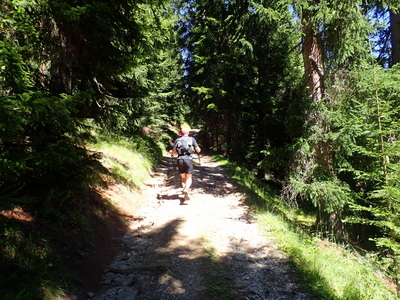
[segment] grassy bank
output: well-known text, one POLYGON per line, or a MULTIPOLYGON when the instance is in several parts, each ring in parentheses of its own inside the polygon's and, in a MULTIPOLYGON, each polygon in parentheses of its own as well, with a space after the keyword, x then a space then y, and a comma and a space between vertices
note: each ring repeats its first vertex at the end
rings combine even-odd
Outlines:
MULTIPOLYGON (((113 226, 122 221, 110 200, 105 198, 99 193, 99 189, 115 183, 120 183, 130 189, 140 189, 160 156, 161 150, 154 141, 146 137, 136 136, 129 139, 98 135, 94 135, 87 154, 87 164, 80 166, 87 174, 77 179, 88 178, 85 182, 79 182, 79 189, 63 188, 62 182, 57 188, 47 185, 33 191, 22 187, 0 195, 0 298, 13 300, 24 299, 58 299, 66 294, 72 285, 79 286, 79 279, 74 272, 74 267, 87 259, 95 250, 99 231, 113 230, 113 226)), ((72 182, 75 178, 69 178, 72 182)))
POLYGON ((335 299, 364 300, 368 299, 381 300, 398 299, 395 294, 389 287, 389 282, 374 265, 373 261, 367 254, 361 255, 347 245, 339 245, 320 238, 311 233, 311 227, 315 220, 315 216, 305 215, 301 212, 289 208, 282 203, 276 193, 267 185, 256 179, 249 171, 234 164, 220 157, 216 157, 227 169, 232 177, 245 189, 248 201, 256 210, 260 226, 268 236, 272 236, 291 261, 298 274, 298 278, 312 299, 335 299))

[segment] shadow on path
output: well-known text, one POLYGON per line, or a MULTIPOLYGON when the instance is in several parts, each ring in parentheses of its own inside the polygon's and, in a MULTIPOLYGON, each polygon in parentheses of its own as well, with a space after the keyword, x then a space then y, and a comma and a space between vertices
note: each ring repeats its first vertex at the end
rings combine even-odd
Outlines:
POLYGON ((175 219, 159 228, 154 228, 146 233, 138 234, 133 233, 122 240, 123 248, 113 264, 107 268, 107 272, 103 280, 103 285, 109 287, 104 293, 94 298, 98 300, 115 299, 121 300, 158 299, 206 300, 213 299, 275 299, 307 299, 304 294, 300 292, 292 279, 294 275, 290 270, 288 263, 283 258, 271 256, 268 252, 268 246, 255 250, 265 253, 257 257, 243 248, 237 240, 236 249, 217 259, 212 253, 212 249, 204 250, 204 241, 200 239, 191 239, 189 244, 176 245, 175 239, 180 236, 178 232, 184 221, 180 219, 175 219))
MULTIPOLYGON (((231 179, 226 176, 226 171, 209 157, 211 156, 201 155, 200 158, 200 163, 197 154, 193 154, 194 168, 192 189, 195 189, 197 193, 211 195, 215 197, 224 197, 228 194, 233 194, 239 192, 239 189, 231 179)), ((179 172, 176 165, 176 157, 163 156, 164 157, 157 171, 161 173, 167 174, 167 179, 164 186, 171 189, 180 188, 181 184, 179 172)))
POLYGON ((107 266, 102 282, 102 289, 90 298, 98 300, 114 299, 119 300, 163 299, 194 300, 224 299, 245 300, 308 299, 296 282, 292 266, 271 241, 261 236, 258 232, 249 208, 242 203, 239 189, 225 174, 225 170, 216 163, 208 156, 201 156, 201 166, 196 165, 194 175, 193 192, 197 197, 187 206, 176 206, 173 200, 180 200, 179 188, 180 182, 173 176, 180 176, 174 168, 175 159, 165 156, 155 175, 164 178, 162 186, 149 186, 149 195, 155 195, 146 200, 146 206, 142 215, 131 222, 131 230, 120 240, 121 248, 113 263, 107 266))

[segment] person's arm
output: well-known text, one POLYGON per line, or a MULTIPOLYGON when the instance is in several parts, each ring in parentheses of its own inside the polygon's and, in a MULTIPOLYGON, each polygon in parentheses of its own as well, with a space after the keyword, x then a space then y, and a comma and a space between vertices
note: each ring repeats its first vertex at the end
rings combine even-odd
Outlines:
POLYGON ((199 147, 197 142, 195 138, 192 137, 193 141, 193 145, 196 152, 199 153, 201 152, 201 148, 199 147))
POLYGON ((176 148, 177 146, 177 140, 175 140, 174 143, 173 147, 170 151, 169 149, 169 152, 171 155, 172 156, 176 154, 177 154, 176 148))

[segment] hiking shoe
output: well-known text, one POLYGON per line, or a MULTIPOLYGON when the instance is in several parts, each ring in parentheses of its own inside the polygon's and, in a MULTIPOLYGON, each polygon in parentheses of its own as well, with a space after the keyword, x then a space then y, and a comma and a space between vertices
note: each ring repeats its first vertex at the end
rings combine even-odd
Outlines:
POLYGON ((190 198, 188 194, 188 191, 186 190, 183 191, 184 195, 184 200, 190 200, 190 198))

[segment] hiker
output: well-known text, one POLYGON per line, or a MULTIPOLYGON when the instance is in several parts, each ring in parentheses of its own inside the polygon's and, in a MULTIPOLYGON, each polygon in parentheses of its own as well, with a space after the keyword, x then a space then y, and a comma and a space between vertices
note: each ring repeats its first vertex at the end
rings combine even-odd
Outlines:
POLYGON ((177 162, 178 168, 181 175, 182 191, 184 194, 184 200, 190 200, 188 195, 190 187, 192 183, 193 164, 193 160, 192 153, 196 152, 200 153, 201 150, 195 138, 189 136, 189 130, 184 128, 180 130, 181 137, 177 138, 174 143, 173 149, 169 151, 171 155, 178 154, 177 162))

